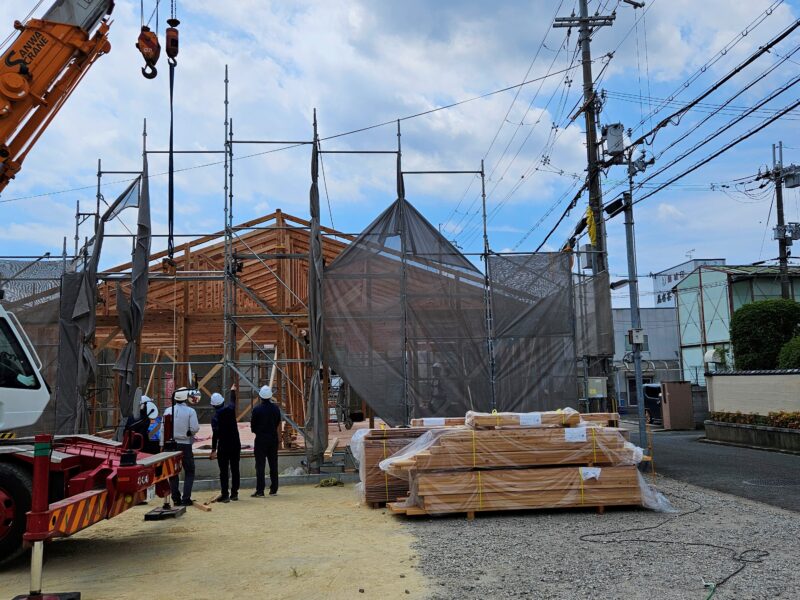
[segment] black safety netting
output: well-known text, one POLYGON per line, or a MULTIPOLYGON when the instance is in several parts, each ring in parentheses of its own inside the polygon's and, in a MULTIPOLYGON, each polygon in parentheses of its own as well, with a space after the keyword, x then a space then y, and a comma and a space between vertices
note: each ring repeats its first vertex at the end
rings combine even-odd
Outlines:
POLYGON ((468 410, 539 410, 574 403, 576 394, 569 262, 563 258, 534 255, 511 258, 493 256, 489 267, 494 283, 490 304, 484 274, 451 244, 407 200, 394 201, 324 272, 325 359, 370 406, 377 415, 392 425, 407 423, 411 418, 462 415, 468 410), (489 336, 489 314, 494 317, 493 336, 489 336))
POLYGON ((574 405, 576 393, 576 369, 572 309, 572 289, 569 256, 563 253, 538 253, 519 255, 490 255, 489 268, 493 323, 493 350, 495 365, 495 392, 498 410, 510 412, 521 412, 533 410, 551 410, 574 405))

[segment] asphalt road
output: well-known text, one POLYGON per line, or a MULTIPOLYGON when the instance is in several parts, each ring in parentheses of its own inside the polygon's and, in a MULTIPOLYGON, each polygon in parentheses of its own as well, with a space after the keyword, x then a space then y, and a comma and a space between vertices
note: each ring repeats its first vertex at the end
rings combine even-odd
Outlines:
MULTIPOLYGON (((800 512, 800 456, 775 452, 700 442, 704 435, 703 431, 653 432, 654 458, 657 473, 685 482, 791 510, 800 512)), ((631 442, 638 444, 638 431, 631 431, 631 442)))

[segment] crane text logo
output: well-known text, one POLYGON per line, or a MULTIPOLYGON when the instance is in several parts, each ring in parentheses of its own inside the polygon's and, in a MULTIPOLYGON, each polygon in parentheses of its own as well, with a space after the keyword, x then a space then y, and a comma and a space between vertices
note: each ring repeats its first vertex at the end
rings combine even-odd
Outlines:
POLYGON ((26 43, 22 47, 19 51, 20 58, 16 59, 13 58, 17 51, 13 50, 8 53, 5 58, 5 65, 10 67, 26 65, 30 65, 43 48, 47 45, 48 39, 41 33, 36 31, 26 43))

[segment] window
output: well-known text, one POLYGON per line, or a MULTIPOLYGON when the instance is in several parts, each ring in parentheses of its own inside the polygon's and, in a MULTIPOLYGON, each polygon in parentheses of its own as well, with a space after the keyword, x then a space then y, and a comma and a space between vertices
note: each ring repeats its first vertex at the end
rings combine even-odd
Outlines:
MULTIPOLYGON (((644 343, 641 348, 641 351, 644 352, 649 351, 649 337, 646 333, 644 336, 644 343)), ((625 349, 628 353, 633 350, 632 344, 630 342, 627 335, 625 337, 625 349)))
MULTIPOLYGON (((636 393, 635 378, 631 377, 628 377, 627 380, 628 395, 629 401, 629 406, 638 406, 638 401, 636 393)), ((652 377, 643 377, 642 380, 643 385, 646 384, 652 383, 652 377)))
POLYGON ((38 389, 40 384, 28 359, 8 323, 5 319, 0 319, 0 387, 23 389, 38 389))

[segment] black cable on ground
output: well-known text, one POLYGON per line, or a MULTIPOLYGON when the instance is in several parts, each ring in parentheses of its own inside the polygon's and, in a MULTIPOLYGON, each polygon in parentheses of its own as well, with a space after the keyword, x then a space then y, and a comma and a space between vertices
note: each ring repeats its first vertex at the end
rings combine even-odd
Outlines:
POLYGON ((712 591, 707 598, 711 598, 715 591, 741 572, 750 564, 761 562, 771 554, 767 551, 756 548, 748 548, 740 552, 734 548, 706 542, 696 542, 672 540, 658 540, 638 538, 613 539, 609 540, 595 539, 596 538, 655 530, 680 518, 699 512, 704 507, 700 502, 672 493, 665 493, 667 495, 696 505, 693 509, 667 517, 656 525, 638 527, 594 533, 583 534, 579 537, 580 541, 592 543, 608 544, 645 543, 651 544, 674 545, 689 547, 703 547, 730 553, 730 559, 740 564, 737 568, 719 581, 705 583, 705 586, 712 591))

